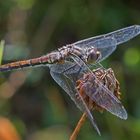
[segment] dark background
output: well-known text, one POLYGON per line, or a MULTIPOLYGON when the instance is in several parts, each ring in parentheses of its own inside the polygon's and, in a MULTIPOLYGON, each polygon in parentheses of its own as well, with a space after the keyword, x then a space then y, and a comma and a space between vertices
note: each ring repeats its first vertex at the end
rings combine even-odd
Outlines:
MULTIPOLYGON (((140 1, 132 0, 68 0, 0 0, 0 39, 4 39, 6 43, 2 60, 2 64, 13 61, 37 57, 43 55, 64 45, 89 37, 106 33, 125 27, 135 24, 140 24, 140 1)), ((64 91, 54 82, 49 73, 49 69, 45 66, 40 68, 30 68, 25 70, 9 72, 0 74, 0 113, 1 117, 0 121, 3 122, 3 118, 9 122, 7 127, 7 131, 6 135, 2 130, 6 124, 0 125, 0 136, 1 140, 16 140, 16 138, 12 135, 17 135, 17 140, 22 139, 29 140, 67 140, 72 132, 82 114, 64 91), (4 138, 1 137, 2 133, 4 138), (10 135, 8 139, 7 135, 10 135)), ((102 136, 98 136, 88 120, 87 120, 80 132, 77 140, 138 140, 140 137, 140 35, 138 37, 124 44, 120 45, 114 53, 102 63, 107 68, 112 67, 120 83, 122 95, 122 102, 128 113, 128 118, 125 122, 107 112, 102 114, 95 112, 94 114, 101 132, 102 136)))

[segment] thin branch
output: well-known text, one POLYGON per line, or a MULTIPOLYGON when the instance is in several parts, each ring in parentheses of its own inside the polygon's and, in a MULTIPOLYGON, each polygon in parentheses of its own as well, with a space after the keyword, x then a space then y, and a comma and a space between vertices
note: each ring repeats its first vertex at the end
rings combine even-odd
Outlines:
POLYGON ((77 137, 81 128, 84 123, 86 119, 86 113, 83 113, 83 114, 78 123, 77 124, 77 125, 74 130, 72 134, 73 135, 71 135, 69 140, 76 140, 77 137))

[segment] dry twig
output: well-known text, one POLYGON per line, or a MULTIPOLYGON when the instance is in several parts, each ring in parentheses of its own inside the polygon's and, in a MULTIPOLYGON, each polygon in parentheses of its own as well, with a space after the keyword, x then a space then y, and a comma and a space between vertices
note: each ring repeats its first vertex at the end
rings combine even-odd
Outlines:
POLYGON ((86 113, 83 113, 83 114, 80 119, 75 128, 72 134, 73 135, 71 135, 69 140, 76 140, 77 136, 78 135, 80 130, 86 119, 86 113))

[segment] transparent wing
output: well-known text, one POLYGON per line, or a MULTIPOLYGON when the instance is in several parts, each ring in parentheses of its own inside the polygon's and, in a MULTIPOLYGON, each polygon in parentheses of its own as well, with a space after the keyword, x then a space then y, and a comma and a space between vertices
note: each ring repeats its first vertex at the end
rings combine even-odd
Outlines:
POLYGON ((115 51, 117 42, 116 41, 114 38, 109 37, 102 39, 101 39, 91 42, 90 42, 83 47, 93 47, 97 48, 98 52, 99 50, 101 54, 101 56, 96 62, 102 61, 102 60, 106 58, 110 55, 115 51))
POLYGON ((71 45, 74 45, 82 48, 89 47, 94 47, 98 49, 101 53, 102 57, 98 60, 101 61, 106 58, 114 52, 116 48, 116 46, 131 39, 140 34, 140 26, 138 25, 132 25, 134 26, 127 27, 110 33, 98 36, 93 37, 83 40, 76 42, 71 45))
POLYGON ((98 88, 92 87, 90 85, 90 89, 88 88, 86 88, 86 91, 85 91, 88 96, 95 102, 100 106, 103 108, 104 108, 108 111, 114 115, 116 115, 116 116, 121 118, 122 119, 127 119, 127 113, 125 109, 122 105, 120 101, 118 100, 116 96, 114 96, 112 92, 98 80, 94 73, 90 70, 88 66, 86 66, 86 64, 79 58, 75 56, 75 58, 73 58, 76 63, 81 67, 84 67, 88 69, 84 72, 90 72, 93 77, 94 80, 92 81, 95 82, 98 86, 98 88), (96 91, 97 90, 99 91, 96 91))
POLYGON ((100 85, 98 89, 102 91, 98 91, 94 93, 92 92, 96 90, 94 88, 93 86, 90 90, 86 89, 88 90, 86 93, 90 98, 100 106, 108 111, 114 115, 116 115, 116 116, 121 118, 122 119, 127 119, 127 113, 125 109, 122 105, 120 101, 118 101, 118 99, 111 93, 109 93, 106 89, 105 91, 100 85), (102 94, 99 94, 100 93, 102 94))
POLYGON ((101 35, 93 37, 79 41, 74 43, 74 45, 76 45, 82 47, 83 47, 89 44, 90 42, 90 44, 97 40, 102 39, 104 39, 108 37, 110 38, 114 38, 116 41, 117 42, 116 45, 118 45, 122 43, 126 42, 131 39, 135 37, 140 34, 140 25, 134 25, 132 26, 131 26, 117 30, 116 31, 101 35))
POLYGON ((79 109, 83 112, 87 112, 86 113, 92 124, 100 136, 100 132, 92 115, 86 104, 81 96, 76 89, 76 82, 80 75, 81 73, 82 75, 82 69, 77 65, 70 62, 65 62, 65 64, 54 64, 50 66, 50 71, 51 75, 56 82, 71 98, 75 103, 79 109), (78 94, 80 98, 81 99, 77 99, 76 97, 76 94, 78 94))

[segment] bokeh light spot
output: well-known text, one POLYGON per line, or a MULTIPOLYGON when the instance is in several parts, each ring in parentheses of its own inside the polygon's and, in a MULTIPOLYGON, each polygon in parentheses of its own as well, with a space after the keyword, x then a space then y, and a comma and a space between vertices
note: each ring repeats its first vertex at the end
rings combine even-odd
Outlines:
POLYGON ((126 65, 131 66, 137 65, 140 61, 140 53, 138 49, 134 48, 129 48, 126 52, 124 56, 124 61, 126 65))
POLYGON ((36 0, 16 0, 17 3, 20 8, 26 10, 30 9, 33 5, 35 1, 36 0))
POLYGON ((3 39, 0 43, 0 65, 1 65, 3 54, 5 41, 3 39))

